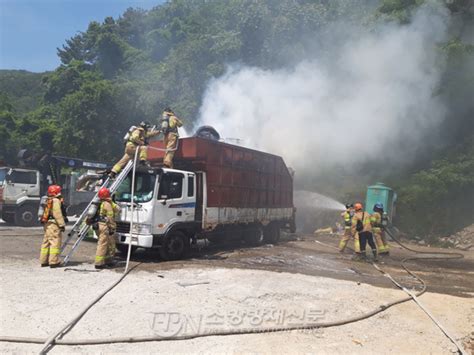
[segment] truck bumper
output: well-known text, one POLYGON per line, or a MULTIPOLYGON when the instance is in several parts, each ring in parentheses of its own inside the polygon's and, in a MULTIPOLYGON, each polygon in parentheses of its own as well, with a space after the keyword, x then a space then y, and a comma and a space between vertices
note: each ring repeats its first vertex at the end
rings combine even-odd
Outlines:
MULTIPOLYGON (((152 248, 153 246, 153 235, 149 234, 151 235, 133 235, 132 239, 131 244, 138 247, 147 248, 152 248)), ((130 234, 117 233, 117 244, 129 244, 130 240, 130 234)))

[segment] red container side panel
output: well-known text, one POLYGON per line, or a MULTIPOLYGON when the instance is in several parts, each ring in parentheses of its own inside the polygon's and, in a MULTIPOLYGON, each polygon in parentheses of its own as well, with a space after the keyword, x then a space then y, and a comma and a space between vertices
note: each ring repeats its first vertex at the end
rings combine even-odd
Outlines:
MULTIPOLYGON (((175 154, 174 163, 176 169, 203 171, 207 173, 207 206, 212 207, 261 208, 286 208, 293 207, 293 180, 282 158, 278 156, 242 147, 196 137, 179 139, 178 149, 175 154)), ((159 141, 152 142, 148 150, 148 156, 151 164, 161 164, 164 156, 163 142, 159 141)))

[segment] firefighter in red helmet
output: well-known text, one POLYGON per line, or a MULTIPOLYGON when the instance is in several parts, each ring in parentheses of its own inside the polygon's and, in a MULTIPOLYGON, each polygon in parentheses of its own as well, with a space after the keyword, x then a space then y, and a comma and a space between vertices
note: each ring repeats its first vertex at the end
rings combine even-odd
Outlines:
POLYGON ((110 190, 104 187, 99 190, 98 195, 100 202, 98 209, 98 241, 95 259, 95 269, 101 269, 113 265, 113 259, 115 255, 116 247, 115 239, 116 225, 115 219, 117 218, 120 212, 120 208, 111 198, 110 190))
POLYGON ((62 243, 62 234, 65 230, 66 224, 62 206, 63 204, 63 199, 61 195, 61 187, 57 185, 49 185, 47 193, 47 199, 40 220, 44 227, 44 237, 41 247, 40 262, 42 267, 49 266, 53 268, 60 266, 60 261, 59 257, 62 243))

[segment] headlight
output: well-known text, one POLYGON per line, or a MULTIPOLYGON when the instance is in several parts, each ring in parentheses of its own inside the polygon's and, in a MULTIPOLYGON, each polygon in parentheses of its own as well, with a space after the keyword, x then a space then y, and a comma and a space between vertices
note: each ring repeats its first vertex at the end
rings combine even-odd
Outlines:
POLYGON ((151 226, 150 224, 146 224, 134 223, 132 227, 132 233, 137 234, 151 234, 151 226))

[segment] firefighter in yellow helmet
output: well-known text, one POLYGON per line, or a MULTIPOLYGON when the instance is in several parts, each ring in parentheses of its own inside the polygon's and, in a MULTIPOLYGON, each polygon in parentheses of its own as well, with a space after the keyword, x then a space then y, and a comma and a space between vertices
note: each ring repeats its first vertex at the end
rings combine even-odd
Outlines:
POLYGON ((163 142, 166 149, 165 156, 163 160, 163 165, 169 168, 173 168, 173 160, 175 152, 177 148, 178 140, 179 136, 178 132, 178 128, 182 127, 183 123, 175 114, 170 108, 166 108, 162 114, 161 127, 161 131, 163 132, 164 136, 163 142))
POLYGON ((360 248, 358 236, 357 232, 354 237, 352 235, 351 229, 352 225, 352 218, 354 214, 354 208, 353 204, 346 204, 346 211, 340 214, 344 221, 344 233, 340 241, 339 246, 339 251, 342 253, 345 249, 350 238, 354 238, 354 248, 356 253, 360 253, 360 248))
POLYGON ((379 255, 389 255, 389 246, 387 242, 385 237, 384 224, 385 217, 384 213, 383 204, 378 202, 374 205, 373 210, 374 212, 371 217, 371 222, 372 224, 374 237, 376 242, 379 255))
POLYGON ((65 231, 66 221, 63 208, 63 199, 61 195, 61 187, 57 185, 52 185, 48 187, 47 199, 40 220, 44 227, 44 236, 41 248, 40 261, 41 267, 49 266, 53 268, 60 266, 60 261, 59 257, 61 249, 62 239, 62 233, 65 231))
POLYGON ((136 149, 139 149, 139 160, 141 164, 147 164, 147 152, 146 143, 147 139, 157 135, 161 132, 158 130, 154 130, 150 131, 150 125, 147 121, 142 121, 139 126, 134 129, 130 134, 127 134, 128 137, 126 142, 124 156, 114 165, 110 174, 109 174, 111 178, 114 178, 123 168, 130 160, 134 159, 136 149))
POLYGON ((363 205, 360 203, 355 203, 354 205, 355 213, 352 219, 352 223, 351 230, 353 237, 357 232, 359 236, 360 248, 360 252, 358 256, 363 260, 366 260, 366 244, 368 243, 372 250, 374 257, 374 261, 377 261, 377 250, 373 239, 371 219, 371 215, 363 210, 363 205))

